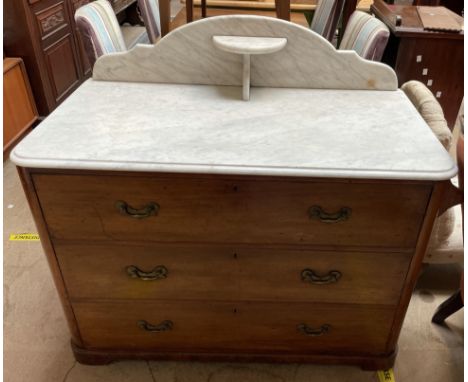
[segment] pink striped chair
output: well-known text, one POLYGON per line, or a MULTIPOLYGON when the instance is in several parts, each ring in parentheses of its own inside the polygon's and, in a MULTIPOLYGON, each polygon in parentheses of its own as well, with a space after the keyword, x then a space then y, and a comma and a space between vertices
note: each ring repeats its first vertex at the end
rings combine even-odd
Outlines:
POLYGON ((137 26, 120 27, 111 5, 107 0, 96 0, 77 9, 75 13, 75 18, 76 24, 81 36, 89 62, 93 66, 98 57, 106 54, 125 51, 130 48, 139 43, 148 43, 148 37, 145 28, 137 26))
POLYGON ((319 0, 316 9, 314 13, 313 19, 310 27, 315 32, 321 35, 325 38, 331 42, 333 40, 337 26, 339 20, 343 9, 344 0, 319 0))
POLYGON ((356 11, 351 15, 339 47, 340 50, 354 50, 362 57, 369 60, 380 61, 388 41, 390 33, 386 25, 376 18, 366 13, 360 11, 356 11))
POLYGON ((159 4, 158 0, 138 0, 138 6, 146 28, 149 39, 152 44, 155 44, 161 35, 161 26, 160 19, 159 4))

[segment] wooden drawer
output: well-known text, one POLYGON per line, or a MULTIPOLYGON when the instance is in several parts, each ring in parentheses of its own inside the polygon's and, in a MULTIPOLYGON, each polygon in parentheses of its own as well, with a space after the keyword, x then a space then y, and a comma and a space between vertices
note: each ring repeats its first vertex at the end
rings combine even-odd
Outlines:
POLYGON ((235 301, 242 300, 362 303, 397 305, 411 255, 398 253, 344 253, 270 248, 194 246, 143 245, 139 246, 77 245, 55 245, 56 252, 70 299, 176 299, 191 300, 206 299, 235 301), (314 277, 311 271, 321 278, 314 277))
POLYGON ((170 176, 138 177, 128 176, 34 175, 34 181, 46 221, 53 239, 104 240, 125 241, 255 243, 281 243, 344 246, 414 247, 431 190, 431 186, 416 184, 382 184, 342 182, 311 182, 292 180, 280 181, 246 178, 241 179, 170 176), (160 206, 157 214, 146 218, 138 219, 123 215, 116 206, 117 201, 123 201, 135 209, 141 209, 153 202, 160 206), (309 216, 312 206, 318 206, 326 212, 336 213, 348 207, 351 211, 348 219, 331 224, 309 216))
POLYGON ((296 353, 320 352, 322 354, 350 351, 367 354, 384 353, 393 318, 393 308, 387 306, 332 304, 296 304, 213 302, 166 302, 148 300, 144 302, 109 302, 103 303, 83 302, 72 304, 85 347, 93 348, 135 348, 143 350, 219 352, 234 350, 253 353, 259 351, 296 353), (146 323, 156 330, 164 330, 157 332, 149 332, 139 326, 146 323), (309 336, 297 327, 305 323, 309 336), (330 330, 326 331, 324 325, 328 325, 330 330))

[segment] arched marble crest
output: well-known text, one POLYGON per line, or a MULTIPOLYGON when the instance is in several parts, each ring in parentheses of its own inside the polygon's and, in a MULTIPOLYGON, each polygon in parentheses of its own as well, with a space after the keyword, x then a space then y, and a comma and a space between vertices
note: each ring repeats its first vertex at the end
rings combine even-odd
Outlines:
POLYGON ((163 83, 218 85, 242 85, 243 57, 237 54, 216 49, 213 42, 213 36, 279 37, 287 39, 287 44, 283 49, 275 53, 251 56, 251 85, 259 87, 277 87, 322 89, 377 90, 397 90, 397 80, 395 72, 388 65, 362 59, 353 51, 338 51, 328 41, 309 29, 283 20, 268 17, 248 15, 233 15, 207 18, 188 24, 169 33, 155 45, 139 45, 127 52, 101 56, 93 67, 93 80, 163 83))

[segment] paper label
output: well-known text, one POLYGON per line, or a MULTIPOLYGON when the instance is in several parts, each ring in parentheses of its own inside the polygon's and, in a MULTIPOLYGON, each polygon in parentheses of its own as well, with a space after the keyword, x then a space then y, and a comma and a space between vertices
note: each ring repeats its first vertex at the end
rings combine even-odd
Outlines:
POLYGON ((40 239, 38 234, 36 233, 21 233, 19 234, 10 234, 10 236, 9 240, 12 241, 39 241, 40 239))
POLYGON ((393 369, 389 369, 387 370, 379 370, 377 373, 379 380, 379 382, 395 382, 394 373, 393 374, 393 369))

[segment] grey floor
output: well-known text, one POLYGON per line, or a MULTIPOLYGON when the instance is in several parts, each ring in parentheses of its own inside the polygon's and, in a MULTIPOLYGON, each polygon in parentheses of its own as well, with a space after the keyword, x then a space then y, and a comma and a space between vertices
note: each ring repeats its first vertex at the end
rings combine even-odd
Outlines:
MULTIPOLYGON (((8 160, 4 165, 4 380, 10 382, 52 382, 56 381, 77 382, 109 381, 118 382, 143 382, 294 382, 310 381, 317 382, 360 382, 377 381, 376 373, 363 371, 358 368, 339 366, 254 364, 177 362, 120 362, 104 366, 84 366, 75 362, 69 344, 69 333, 41 246, 39 242, 8 241, 10 233, 37 233, 14 166, 8 160)), ((399 342, 399 352, 394 370, 397 382, 457 382, 463 380, 463 309, 448 319, 446 328, 430 324, 431 316, 438 305, 457 289, 461 268, 458 264, 446 265, 430 265, 424 269, 412 299, 399 342)))

